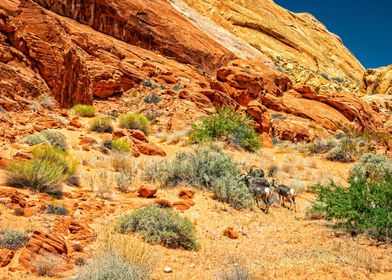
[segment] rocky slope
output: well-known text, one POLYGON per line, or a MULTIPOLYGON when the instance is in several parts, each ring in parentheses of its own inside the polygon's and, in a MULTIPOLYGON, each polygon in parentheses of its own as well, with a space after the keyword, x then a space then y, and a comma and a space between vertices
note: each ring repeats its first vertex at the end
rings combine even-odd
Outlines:
MULTIPOLYGON (((312 18, 292 14, 269 1, 265 1, 265 10, 258 5, 250 7, 250 2, 242 1, 241 9, 234 0, 231 7, 236 7, 242 16, 230 16, 232 20, 238 17, 244 20, 244 15, 249 11, 249 22, 269 16, 272 27, 245 28, 247 36, 242 38, 230 28, 212 15, 212 21, 198 14, 183 3, 172 1, 119 1, 97 0, 87 2, 81 1, 29 0, 8 0, 0 2, 1 93, 0 106, 7 111, 15 112, 24 109, 38 109, 37 100, 51 93, 63 108, 78 103, 92 104, 94 98, 122 97, 132 93, 138 96, 140 101, 147 93, 154 92, 168 97, 159 105, 162 113, 158 120, 165 124, 163 129, 174 130, 196 120, 198 116, 214 111, 216 106, 228 106, 245 111, 254 118, 257 130, 270 136, 293 141, 309 141, 317 137, 327 136, 339 129, 376 132, 381 126, 382 118, 368 105, 351 94, 343 94, 318 96, 321 87, 299 78, 273 64, 276 53, 268 52, 274 49, 290 59, 297 57, 297 64, 308 69, 317 81, 321 80, 317 73, 326 72, 332 77, 344 76, 346 80, 356 81, 362 67, 344 47, 338 39, 312 18), (269 47, 265 50, 251 40, 259 40, 269 47), (300 31, 288 32, 288 21, 300 31), (331 54, 335 56, 335 62, 328 63, 331 54), (304 82, 312 87, 301 86, 304 82), (284 118, 275 118, 278 113, 284 118), (329 48, 328 57, 325 48, 329 48)), ((26 118, 20 114, 14 115, 0 115, 6 128, 0 131, 0 136, 13 141, 35 128, 23 129, 26 118)), ((200 11, 210 2, 189 2, 190 6, 200 11)), ((225 14, 225 7, 222 3, 215 6, 225 14)), ((235 26, 249 26, 237 19, 235 26)), ((329 93, 336 92, 328 84, 323 90, 330 89, 329 93)), ((38 130, 48 127, 37 122, 38 130)), ((145 106, 141 105, 135 111, 142 111, 145 106)), ((61 122, 55 121, 56 126, 61 126, 61 122)))
MULTIPOLYGON (((326 92, 339 91, 343 89, 356 90, 364 72, 364 68, 353 55, 344 45, 339 37, 329 32, 324 25, 310 14, 306 13, 293 13, 277 5, 271 0, 263 0, 259 1, 245 0, 214 1, 184 0, 188 5, 207 17, 212 19, 218 24, 244 40, 268 57, 278 66, 284 69, 296 82, 308 84, 318 91, 326 92)), ((174 6, 181 0, 171 0, 174 6)))
POLYGON ((362 81, 360 92, 361 95, 372 94, 381 94, 392 95, 392 65, 375 69, 368 69, 364 75, 362 81))

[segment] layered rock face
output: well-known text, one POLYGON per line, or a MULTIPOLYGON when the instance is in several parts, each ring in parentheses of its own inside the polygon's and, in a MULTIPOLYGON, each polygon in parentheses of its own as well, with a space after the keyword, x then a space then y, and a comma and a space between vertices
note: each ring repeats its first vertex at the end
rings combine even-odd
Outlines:
MULTIPOLYGON (((94 98, 106 98, 134 92, 141 98, 153 91, 167 97, 157 106, 164 120, 164 129, 175 130, 195 122, 200 115, 214 111, 217 106, 228 106, 247 113, 254 118, 256 129, 273 137, 295 141, 309 141, 317 137, 327 136, 337 130, 354 128, 358 130, 376 131, 381 123, 380 116, 368 105, 351 94, 320 95, 320 87, 301 86, 301 81, 272 63, 277 51, 296 61, 319 81, 318 72, 328 71, 329 76, 343 75, 347 81, 354 81, 361 66, 351 56, 338 39, 312 18, 292 14, 269 1, 265 1, 266 11, 244 0, 240 10, 239 1, 228 1, 237 9, 235 13, 222 2, 216 4, 216 11, 229 12, 232 30, 212 12, 212 17, 219 25, 197 13, 183 3, 172 1, 115 1, 101 0, 81 1, 27 0, 20 2, 16 0, 7 0, 0 3, 0 73, 1 93, 0 106, 7 111, 19 111, 29 108, 41 95, 52 94, 63 108, 78 103, 92 104, 94 98), (241 24, 240 19, 249 12, 249 22, 267 19, 266 10, 270 13, 272 28, 241 24), (328 64, 331 54, 341 58, 337 63, 328 64), (265 44, 264 50, 252 40, 258 39, 265 44), (244 31, 247 37, 236 36, 238 30, 244 31), (324 48, 331 48, 327 55, 324 48), (289 21, 294 27, 287 27, 289 21), (222 27, 227 27, 230 33, 222 27)), ((15 129, 0 130, 0 136, 16 141, 18 133, 22 131, 29 132, 24 126, 27 121, 18 115, 3 115, 0 110, 0 118, 15 129)), ((186 1, 197 10, 207 7, 208 1, 186 1)), ((145 104, 136 110, 143 112, 148 109, 145 104)))
POLYGON ((381 94, 392 95, 392 65, 375 69, 371 69, 367 70, 363 77, 360 92, 361 95, 374 94, 381 94))
MULTIPOLYGON (((324 25, 311 15, 306 13, 292 13, 277 5, 271 0, 235 0, 221 1, 207 0, 203 1, 195 0, 184 0, 188 5, 205 16, 212 19, 218 24, 244 40, 268 57, 280 68, 288 73, 291 78, 297 83, 306 83, 318 92, 338 92, 344 90, 356 90, 364 72, 364 68, 347 48, 343 44, 339 37, 329 32, 324 25)), ((177 5, 178 0, 171 0, 173 5, 177 5)))

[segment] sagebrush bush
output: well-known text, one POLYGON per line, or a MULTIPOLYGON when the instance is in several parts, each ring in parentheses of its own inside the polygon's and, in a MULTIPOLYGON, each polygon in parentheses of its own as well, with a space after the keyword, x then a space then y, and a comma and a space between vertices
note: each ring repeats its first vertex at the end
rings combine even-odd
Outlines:
POLYGON ((392 241, 392 177, 388 176, 381 181, 369 181, 358 179, 354 180, 350 180, 350 187, 346 188, 341 186, 337 186, 332 183, 328 186, 320 186, 313 187, 317 196, 317 200, 313 207, 313 212, 325 213, 327 220, 336 220, 339 225, 350 230, 358 233, 365 232, 374 237, 380 240, 392 241))
POLYGON ((134 174, 127 172, 122 171, 115 175, 115 180, 119 190, 122 192, 127 192, 129 189, 132 183, 132 179, 133 175, 134 174))
POLYGON ((111 133, 113 132, 112 119, 107 117, 98 117, 93 119, 92 119, 90 123, 90 130, 103 133, 103 132, 107 133, 111 133))
POLYGON ((197 143, 208 142, 218 140, 223 140, 231 144, 249 151, 254 151, 260 148, 259 134, 254 129, 252 121, 247 117, 228 109, 219 109, 217 114, 206 118, 200 123, 193 125, 189 140, 192 143, 197 143))
POLYGON ((230 269, 227 271, 222 272, 218 274, 218 280, 248 280, 252 279, 251 276, 249 269, 243 266, 237 265, 232 265, 230 269))
POLYGON ((151 93, 145 96, 144 101, 146 103, 159 103, 162 99, 157 93, 153 92, 154 93, 151 93))
POLYGON ((346 149, 345 148, 344 146, 340 145, 338 146, 337 146, 328 151, 326 158, 331 161, 346 162, 352 162, 353 160, 352 154, 350 150, 346 149))
POLYGON ((306 146, 307 150, 312 154, 316 154, 325 153, 329 151, 334 148, 337 144, 335 141, 331 140, 326 141, 324 140, 317 140, 311 143, 306 146))
POLYGON ((43 143, 47 143, 47 141, 45 137, 41 134, 39 133, 35 133, 33 134, 28 136, 23 139, 23 142, 31 146, 32 146, 43 143))
POLYGON ((120 116, 120 120, 119 121, 121 128, 134 129, 140 130, 143 131, 147 136, 148 132, 149 128, 148 129, 149 122, 147 118, 141 114, 137 113, 131 113, 124 115, 120 116))
POLYGON ((68 211, 65 206, 57 204, 52 203, 48 203, 50 204, 47 204, 46 213, 50 214, 66 216, 68 215, 68 211))
POLYGON ((23 231, 4 229, 5 230, 0 230, 0 248, 4 248, 12 250, 18 249, 19 248, 25 246, 29 238, 29 236, 23 231))
POLYGON ((115 137, 112 141, 112 144, 111 149, 116 152, 121 153, 129 153, 131 149, 131 147, 129 143, 125 140, 120 139, 116 138, 115 137))
POLYGON ((352 180, 378 182, 386 180, 392 176, 392 161, 386 157, 382 155, 374 154, 369 153, 362 156, 358 163, 354 165, 350 172, 350 180, 352 180))
POLYGON ((66 136, 61 132, 57 130, 48 129, 43 131, 42 130, 41 135, 55 148, 61 149, 63 150, 67 150, 68 147, 67 140, 66 136))
POLYGON ((152 205, 125 215, 118 220, 117 229, 120 233, 140 232, 146 242, 153 244, 160 244, 170 248, 182 248, 190 250, 194 250, 198 248, 198 244, 196 240, 196 229, 187 218, 183 218, 174 210, 170 208, 161 208, 156 205, 152 205))
POLYGON ((78 104, 72 107, 72 109, 74 112, 76 114, 82 117, 94 117, 95 113, 96 110, 95 110, 94 106, 90 105, 78 104))
POLYGON ((66 264, 65 260, 59 255, 55 254, 48 253, 41 255, 36 255, 36 256, 32 262, 32 265, 38 274, 38 275, 43 276, 47 276, 51 277, 56 275, 66 264))
POLYGON ((252 203, 252 198, 248 190, 242 182, 238 181, 238 177, 241 172, 238 164, 234 161, 232 157, 224 153, 220 147, 213 145, 212 146, 198 147, 191 151, 183 153, 183 152, 178 153, 173 161, 162 161, 148 165, 145 169, 145 174, 148 180, 161 182, 164 187, 174 187, 183 184, 198 188, 206 188, 213 192, 216 198, 221 201, 229 203, 233 207, 237 209, 244 208, 252 203), (230 182, 226 187, 224 182, 230 182))
POLYGON ((126 260, 125 258, 118 254, 109 252, 91 261, 80 270, 77 273, 73 279, 78 280, 148 280, 148 274, 140 267, 126 260))
POLYGON ((23 160, 17 161, 9 165, 7 169, 7 183, 11 186, 24 188, 28 188, 35 191, 42 192, 54 195, 61 195, 62 183, 75 173, 77 164, 68 160, 67 155, 64 151, 48 146, 42 146, 32 150, 33 158, 29 161, 23 160))

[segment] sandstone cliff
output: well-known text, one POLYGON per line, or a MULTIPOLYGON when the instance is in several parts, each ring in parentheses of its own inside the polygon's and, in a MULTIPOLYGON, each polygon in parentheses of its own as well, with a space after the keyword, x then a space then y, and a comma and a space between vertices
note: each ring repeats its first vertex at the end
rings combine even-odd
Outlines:
MULTIPOLYGON (((305 83, 313 87, 317 92, 339 92, 343 90, 356 91, 364 71, 363 67, 354 56, 344 45, 339 37, 329 32, 324 25, 311 15, 307 13, 292 13, 277 5, 271 0, 261 0, 257 1, 247 0, 233 0, 223 1, 207 0, 203 1, 195 0, 184 0, 188 5, 207 17, 213 19, 216 23, 247 42, 265 55, 292 78, 296 83, 305 83)), ((170 0, 174 5, 178 5, 181 0, 170 0)))
POLYGON ((367 70, 363 77, 360 92, 361 95, 372 94, 381 94, 392 95, 392 65, 375 69, 371 69, 367 70))

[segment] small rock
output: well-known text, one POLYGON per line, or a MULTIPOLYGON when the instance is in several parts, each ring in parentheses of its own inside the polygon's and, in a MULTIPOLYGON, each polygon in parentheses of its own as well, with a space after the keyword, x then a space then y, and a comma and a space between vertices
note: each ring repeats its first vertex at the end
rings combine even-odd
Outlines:
POLYGON ((138 144, 136 145, 137 149, 141 154, 153 156, 166 156, 166 155, 165 151, 161 148, 153 144, 144 143, 142 144, 138 144))
POLYGON ((184 198, 184 199, 187 198, 193 198, 193 197, 195 193, 195 191, 190 189, 181 189, 179 193, 179 197, 184 198))
POLYGON ((81 128, 82 126, 82 125, 77 118, 74 118, 70 120, 69 125, 76 128, 81 128))
POLYGON ((140 187, 139 187, 138 191, 139 195, 145 198, 149 198, 154 196, 157 192, 157 188, 154 186, 149 184, 145 184, 140 187))
POLYGON ((148 139, 146 135, 140 130, 128 130, 131 138, 134 138, 143 142, 148 143, 148 139))
POLYGON ((127 135, 127 131, 124 129, 118 129, 114 131, 113 132, 113 136, 117 138, 121 138, 126 136, 127 135))
POLYGON ((165 267, 164 270, 165 273, 172 273, 173 272, 172 268, 168 267, 165 267))
POLYGON ((161 207, 172 208, 173 206, 173 205, 169 200, 165 199, 158 199, 154 201, 154 203, 160 205, 161 207))
POLYGON ((230 238, 231 239, 237 239, 239 238, 239 234, 231 227, 229 227, 224 231, 224 235, 230 238))
POLYGON ((190 266, 190 268, 195 268, 195 264, 193 263, 191 263, 190 266))
POLYGON ((82 148, 83 151, 90 151, 91 149, 89 146, 85 145, 83 145, 82 148))

